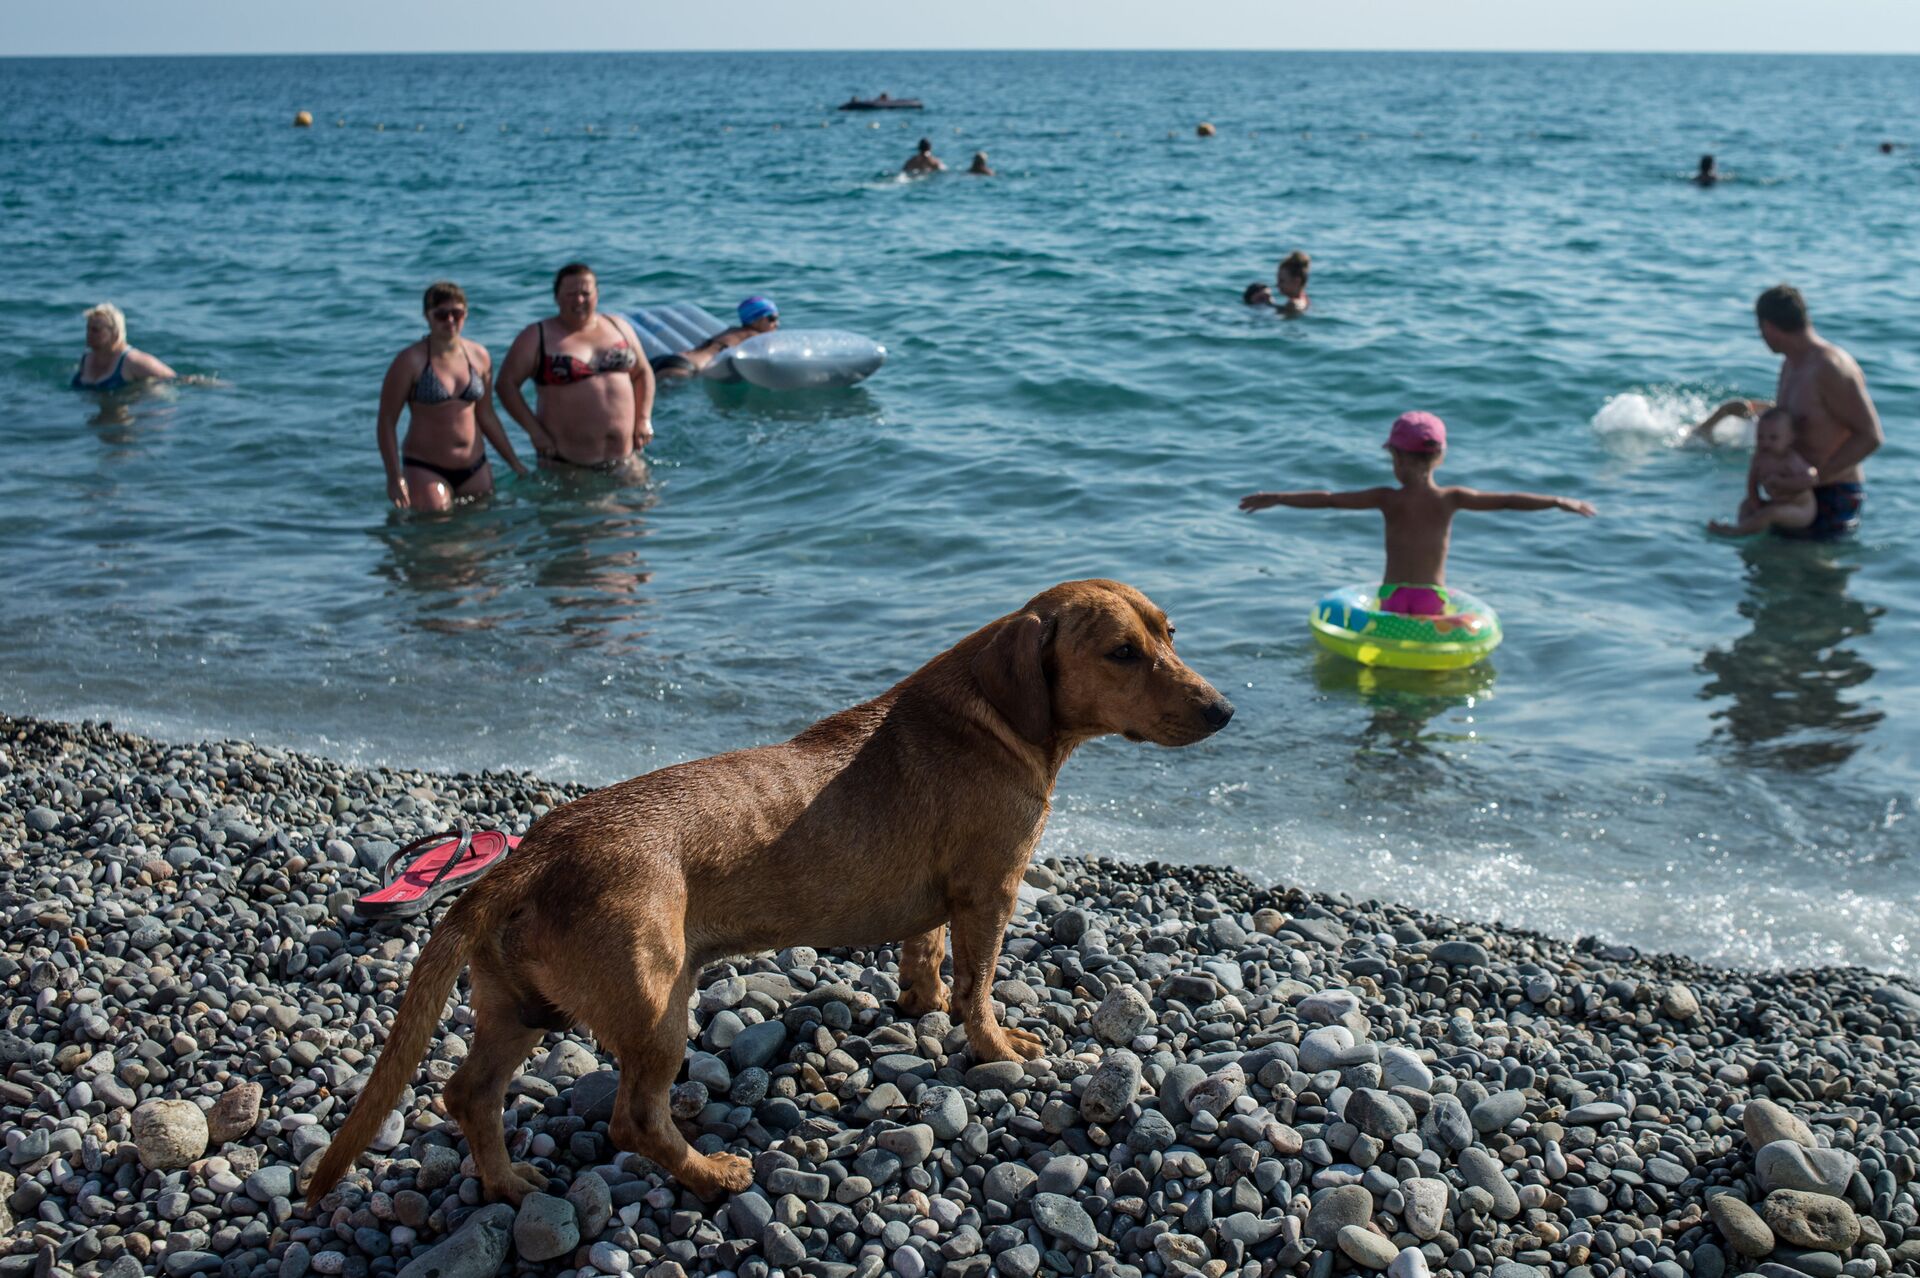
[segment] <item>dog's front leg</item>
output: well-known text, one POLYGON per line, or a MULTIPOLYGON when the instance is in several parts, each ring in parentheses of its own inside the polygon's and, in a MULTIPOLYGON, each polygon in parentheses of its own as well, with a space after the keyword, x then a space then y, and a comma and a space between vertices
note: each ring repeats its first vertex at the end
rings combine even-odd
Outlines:
POLYGON ((953 1004, 963 1022, 971 1050, 979 1061, 1034 1059, 1045 1053, 1045 1041, 1033 1033, 1001 1024, 993 1013, 991 987, 1004 934, 1016 903, 1018 878, 1011 888, 988 899, 955 906, 951 922, 954 956, 953 1004))

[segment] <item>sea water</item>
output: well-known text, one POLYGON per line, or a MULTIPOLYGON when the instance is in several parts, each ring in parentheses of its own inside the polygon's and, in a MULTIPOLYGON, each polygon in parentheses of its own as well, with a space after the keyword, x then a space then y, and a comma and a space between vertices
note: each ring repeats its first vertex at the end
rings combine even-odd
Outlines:
POLYGON ((1136 583, 1174 616, 1182 654, 1239 706, 1226 732, 1182 752, 1106 740, 1082 750, 1062 774, 1047 850, 1233 864, 1263 878, 1743 964, 1856 963, 1920 973, 1915 405, 1920 386, 1920 61, 1909 59, 1144 54, 587 55, 0 61, 0 445, 0 706, 17 713, 98 718, 169 737, 244 736, 364 762, 465 769, 511 766, 593 783, 784 736, 895 681, 957 638, 1057 580, 1103 574, 1136 583), (847 328, 885 343, 889 364, 858 389, 793 395, 697 384, 661 393, 647 486, 542 474, 448 518, 391 512, 372 429, 382 372, 420 332, 424 284, 451 276, 473 302, 467 333, 495 353, 550 307, 552 271, 576 257, 597 268, 605 305, 775 297, 787 326, 847 328), (1395 414, 1431 409, 1452 432, 1442 480, 1587 497, 1601 514, 1463 514, 1449 576, 1500 609, 1507 642, 1483 667, 1441 676, 1364 670, 1315 649, 1304 621, 1321 592, 1380 572, 1380 526, 1371 513, 1235 510, 1245 491, 1390 483, 1381 441, 1395 414), (1741 497, 1747 455, 1736 423, 1713 449, 1686 444, 1687 426, 1727 395, 1770 395, 1776 366, 1753 330, 1752 296, 1782 278, 1804 289, 1822 331, 1858 356, 1887 425, 1860 540, 1831 548, 1708 538, 1741 497), (68 390, 87 305, 123 305, 133 338, 196 383, 104 399, 68 390), (1237 300, 1291 248, 1314 255, 1311 315, 1288 322, 1237 300), (1000 178, 893 176, 921 135, 956 169, 985 149, 1000 178), (882 90, 926 99, 925 113, 838 114, 837 101, 882 90), (1711 191, 1686 181, 1704 151, 1734 177, 1711 191))

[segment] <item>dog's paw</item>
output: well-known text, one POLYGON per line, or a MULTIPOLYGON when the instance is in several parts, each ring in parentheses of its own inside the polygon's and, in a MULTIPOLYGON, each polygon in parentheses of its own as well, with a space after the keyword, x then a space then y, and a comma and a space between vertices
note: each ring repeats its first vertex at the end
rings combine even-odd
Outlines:
POLYGON ((950 993, 948 985, 943 981, 927 986, 915 984, 903 990, 897 1001, 898 1008, 905 1014, 916 1018, 934 1012, 947 1012, 950 1007, 950 993))
POLYGON ((1021 1059, 1036 1059, 1044 1055, 1047 1049, 1046 1040, 1037 1034, 1011 1026, 1003 1028, 1014 1050, 1021 1059))
POLYGON ((1009 1060, 1013 1061, 1036 1059, 1045 1054, 1047 1045, 1044 1039, 1034 1033, 1011 1026, 998 1025, 981 1034, 969 1033, 969 1045, 977 1059, 982 1062, 1009 1060))
POLYGON ((511 1169, 512 1174, 498 1185, 482 1185, 489 1200, 509 1203, 517 1209, 528 1193, 545 1192, 548 1187, 547 1179, 528 1163, 514 1163, 511 1169))
POLYGON ((751 1184, 753 1179, 753 1167, 750 1159, 730 1153, 717 1153, 706 1157, 695 1156, 680 1177, 683 1183, 701 1199, 712 1200, 724 1195, 741 1192, 751 1184))

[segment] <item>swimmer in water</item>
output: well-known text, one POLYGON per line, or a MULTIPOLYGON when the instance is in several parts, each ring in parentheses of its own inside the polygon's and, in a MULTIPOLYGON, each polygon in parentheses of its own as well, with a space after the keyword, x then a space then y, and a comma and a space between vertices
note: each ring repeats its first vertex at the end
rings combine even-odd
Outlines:
POLYGON ((1380 487, 1348 492, 1309 491, 1252 493, 1240 499, 1240 510, 1252 512, 1279 505, 1301 508, 1367 509, 1381 511, 1385 526, 1385 568, 1379 592, 1380 607, 1386 611, 1423 616, 1445 615, 1451 608, 1444 583, 1452 520, 1457 511, 1562 510, 1592 518, 1596 509, 1586 501, 1521 492, 1492 493, 1461 487, 1439 487, 1432 478, 1444 455, 1447 436, 1442 421, 1431 413, 1415 411, 1401 415, 1392 426, 1385 448, 1390 451, 1398 488, 1380 487))
POLYGON ((778 309, 770 299, 755 295, 740 303, 737 311, 740 323, 710 338, 699 346, 684 352, 660 356, 650 362, 657 380, 684 380, 692 378, 709 365, 717 355, 760 334, 775 331, 779 326, 778 309))
POLYGON ((127 341, 125 315, 114 303, 102 302, 85 313, 87 349, 73 375, 70 385, 76 389, 100 392, 116 391, 142 380, 170 380, 176 377, 175 371, 156 357, 131 347, 127 341))
POLYGON ((1273 306, 1273 300, 1271 287, 1265 283, 1256 281, 1247 285, 1243 293, 1243 303, 1250 306, 1273 306))
POLYGON ((918 176, 943 171, 948 167, 932 153, 932 143, 928 138, 921 138, 915 154, 905 161, 902 167, 902 173, 911 176, 918 176))
POLYGON ((1714 185, 1720 180, 1722 175, 1717 170, 1715 157, 1709 153, 1700 157, 1698 169, 1692 180, 1694 184, 1703 187, 1710 187, 1714 185))
POLYGON ((1311 266, 1310 256, 1305 251, 1295 250, 1280 262, 1276 271, 1276 289, 1282 300, 1275 300, 1274 305, 1284 315, 1297 316, 1305 313, 1310 305, 1306 290, 1311 266))
POLYGON ((1795 450, 1792 414, 1777 405, 1764 411, 1756 424, 1755 447, 1748 475, 1747 492, 1738 522, 1711 521, 1707 526, 1710 533, 1727 536, 1745 536, 1773 529, 1795 532, 1808 528, 1819 514, 1813 488, 1817 473, 1814 467, 1795 450))
POLYGON ((974 154, 970 167, 967 171, 970 175, 992 177, 997 176, 994 170, 989 166, 987 152, 981 151, 974 154))

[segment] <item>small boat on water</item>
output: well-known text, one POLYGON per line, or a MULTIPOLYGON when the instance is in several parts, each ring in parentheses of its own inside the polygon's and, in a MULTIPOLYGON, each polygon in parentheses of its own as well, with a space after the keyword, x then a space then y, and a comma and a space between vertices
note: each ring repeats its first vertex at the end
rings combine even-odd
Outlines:
POLYGON ((843 111, 908 110, 923 110, 925 104, 918 98, 893 98, 884 92, 874 98, 864 100, 854 95, 837 109, 843 111))

